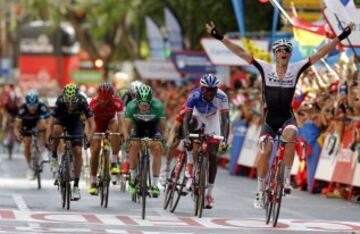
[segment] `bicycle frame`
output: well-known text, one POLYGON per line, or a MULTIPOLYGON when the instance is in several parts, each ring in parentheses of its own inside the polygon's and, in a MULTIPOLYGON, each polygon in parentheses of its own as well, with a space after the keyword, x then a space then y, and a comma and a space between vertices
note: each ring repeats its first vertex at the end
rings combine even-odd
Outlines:
MULTIPOLYGON (((265 183, 265 194, 264 199, 266 214, 266 224, 270 223, 270 219, 272 216, 272 223, 273 227, 276 227, 280 211, 281 204, 284 191, 285 171, 285 165, 284 161, 285 155, 285 148, 286 144, 297 144, 299 141, 286 141, 282 139, 282 131, 280 130, 273 141, 272 139, 271 142, 277 142, 276 147, 277 147, 275 155, 273 160, 269 168, 265 183)), ((267 137, 265 141, 266 144, 269 140, 267 137)))
MULTIPOLYGON (((189 134, 189 138, 198 139, 201 145, 201 149, 197 157, 195 167, 195 171, 193 181, 193 195, 195 203, 194 210, 194 215, 200 217, 201 219, 205 201, 205 190, 207 189, 209 165, 208 164, 208 145, 212 143, 218 144, 220 140, 224 140, 222 136, 213 135, 211 134, 206 134, 200 133, 202 134, 189 134)), ((205 132, 203 127, 201 132, 205 132)))

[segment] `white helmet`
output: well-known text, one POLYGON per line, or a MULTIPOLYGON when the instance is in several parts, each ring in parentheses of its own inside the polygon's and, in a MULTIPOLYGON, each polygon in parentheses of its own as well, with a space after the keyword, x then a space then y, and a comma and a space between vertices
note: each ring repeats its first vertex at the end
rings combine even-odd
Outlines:
POLYGON ((134 96, 137 95, 137 90, 143 83, 140 81, 136 80, 132 82, 131 83, 129 89, 130 94, 134 96))
POLYGON ((289 40, 285 39, 280 39, 276 41, 272 44, 272 51, 275 53, 277 49, 282 47, 289 48, 291 52, 292 50, 292 44, 289 40))

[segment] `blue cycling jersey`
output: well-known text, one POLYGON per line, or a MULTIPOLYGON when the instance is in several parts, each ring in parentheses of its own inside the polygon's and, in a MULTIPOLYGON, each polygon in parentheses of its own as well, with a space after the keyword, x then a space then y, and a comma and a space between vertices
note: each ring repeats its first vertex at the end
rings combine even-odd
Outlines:
POLYGON ((218 89, 217 93, 213 100, 210 102, 206 101, 203 96, 204 96, 203 92, 202 92, 200 87, 195 89, 189 94, 189 95, 187 99, 186 108, 191 110, 195 108, 199 114, 204 116, 207 117, 216 114, 217 110, 222 111, 226 110, 226 112, 229 108, 228 103, 228 98, 227 96, 222 90, 218 89))

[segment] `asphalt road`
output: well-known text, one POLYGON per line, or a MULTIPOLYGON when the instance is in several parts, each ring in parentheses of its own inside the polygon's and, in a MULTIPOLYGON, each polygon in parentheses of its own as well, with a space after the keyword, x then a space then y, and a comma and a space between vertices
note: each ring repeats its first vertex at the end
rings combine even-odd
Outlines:
POLYGON ((252 205, 256 187, 256 180, 229 175, 227 171, 220 169, 218 173, 217 182, 214 190, 215 204, 213 210, 205 210, 204 217, 200 219, 192 216, 193 202, 190 196, 183 197, 177 209, 174 214, 162 209, 163 199, 163 193, 158 199, 149 199, 147 217, 143 221, 140 216, 141 208, 139 204, 131 203, 129 194, 120 192, 119 186, 113 186, 111 189, 109 205, 107 209, 101 208, 99 198, 87 194, 87 187, 83 179, 81 186, 82 197, 80 201, 72 202, 70 212, 61 208, 60 195, 53 183, 48 164, 43 174, 43 188, 39 191, 36 186, 36 181, 30 181, 25 178, 26 167, 23 157, 18 152, 10 162, 5 155, 0 154, 0 233, 123 233, 132 234, 155 233, 255 233, 302 233, 306 232, 323 233, 360 233, 360 205, 342 200, 327 199, 319 195, 310 194, 306 192, 294 191, 292 195, 286 197, 283 203, 278 228, 273 228, 264 224, 264 211, 255 210, 252 205))

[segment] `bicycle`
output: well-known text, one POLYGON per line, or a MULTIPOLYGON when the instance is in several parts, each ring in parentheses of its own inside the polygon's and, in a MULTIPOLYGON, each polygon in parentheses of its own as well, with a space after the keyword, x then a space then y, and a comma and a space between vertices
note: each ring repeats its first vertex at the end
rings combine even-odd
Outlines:
POLYGON ((264 143, 270 142, 277 143, 276 146, 277 147, 276 151, 275 156, 269 169, 265 180, 264 201, 264 205, 266 217, 266 224, 270 224, 269 223, 271 219, 273 227, 276 227, 278 220, 283 196, 290 192, 284 191, 285 175, 285 166, 284 159, 285 145, 289 143, 294 144, 302 143, 298 141, 285 141, 282 137, 282 128, 277 133, 275 139, 265 138, 264 143))
POLYGON ((37 180, 38 189, 41 189, 41 173, 43 170, 43 164, 46 162, 42 160, 41 155, 39 148, 38 141, 39 133, 45 131, 45 129, 39 130, 39 129, 35 127, 30 130, 23 130, 22 129, 21 134, 31 134, 31 165, 32 169, 34 172, 34 176, 37 180))
MULTIPOLYGON (((127 172, 121 170, 119 181, 120 179, 120 190, 121 192, 125 192, 126 190, 126 186, 127 180, 128 182, 130 178, 130 174, 128 169, 127 168, 127 172)), ((127 164, 126 166, 128 168, 129 168, 129 161, 128 156, 126 152, 124 144, 123 144, 121 148, 121 152, 120 163, 122 169, 126 167, 124 166, 126 164, 127 164)))
POLYGON ((208 154, 208 144, 214 143, 217 144, 225 138, 222 136, 210 134, 204 134, 204 125, 201 129, 200 134, 196 134, 190 133, 189 137, 200 142, 197 142, 201 145, 201 149, 194 163, 194 173, 192 187, 192 195, 194 202, 194 215, 200 218, 202 217, 205 201, 205 190, 207 189, 209 165, 207 154, 208 154))
POLYGON ((62 207, 68 210, 70 209, 70 201, 72 200, 72 196, 71 183, 74 179, 73 168, 72 161, 73 163, 72 142, 73 139, 83 139, 85 135, 69 135, 66 129, 62 136, 54 136, 49 139, 63 139, 65 147, 64 148, 64 152, 61 158, 60 164, 58 168, 57 177, 54 184, 58 186, 58 190, 60 190, 61 195, 62 207))
POLYGON ((140 152, 138 156, 140 160, 140 167, 137 174, 137 179, 140 183, 137 184, 137 195, 132 195, 132 201, 136 202, 140 195, 141 197, 142 209, 142 213, 141 215, 142 219, 145 219, 146 209, 146 197, 150 195, 149 190, 151 186, 150 167, 150 161, 149 144, 152 142, 158 141, 162 141, 162 139, 153 139, 148 137, 138 138, 134 137, 130 137, 129 141, 140 141, 140 152))
POLYGON ((185 186, 187 178, 185 176, 185 171, 186 159, 187 159, 185 150, 182 150, 177 156, 176 162, 173 168, 170 173, 170 176, 171 177, 167 178, 167 182, 165 186, 165 194, 164 205, 163 207, 165 211, 168 207, 171 213, 175 211, 180 199, 182 195, 186 195, 188 193, 184 193, 183 190, 185 186))
POLYGON ((100 199, 100 203, 101 207, 107 208, 108 204, 109 196, 109 187, 111 178, 110 177, 110 156, 111 150, 110 141, 109 137, 112 135, 118 135, 121 133, 114 133, 106 132, 104 133, 95 133, 94 136, 100 136, 102 140, 101 146, 100 163, 99 181, 100 199))
POLYGON ((11 160, 12 160, 13 151, 15 146, 16 140, 16 138, 14 132, 14 120, 9 120, 5 128, 5 135, 3 141, 3 146, 6 150, 8 154, 8 159, 11 160))

